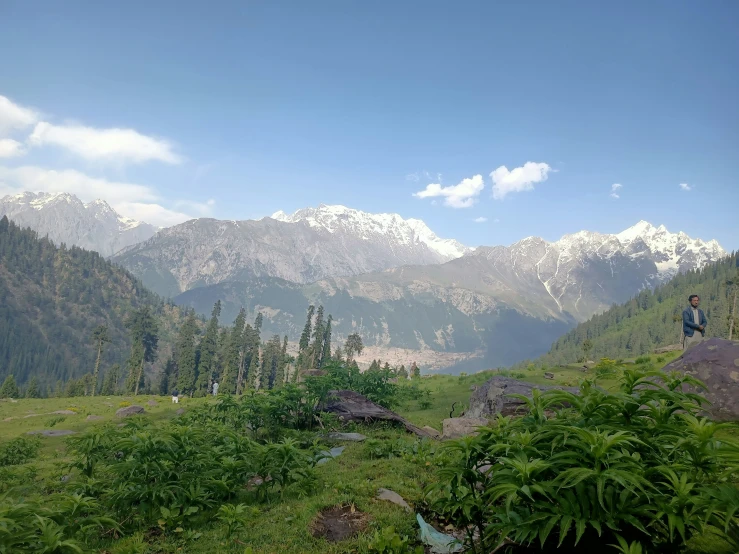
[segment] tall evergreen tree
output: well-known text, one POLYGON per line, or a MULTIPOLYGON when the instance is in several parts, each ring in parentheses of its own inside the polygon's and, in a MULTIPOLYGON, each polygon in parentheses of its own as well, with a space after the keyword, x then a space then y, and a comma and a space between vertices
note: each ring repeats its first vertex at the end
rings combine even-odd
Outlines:
POLYGON ((405 379, 409 378, 408 377, 408 373, 404 365, 402 364, 398 370, 397 373, 398 378, 405 379))
POLYGON ((340 344, 336 346, 332 359, 332 360, 339 363, 343 363, 344 361, 344 355, 343 350, 340 344))
POLYGON ((285 382, 286 378, 286 374, 288 363, 288 357, 287 353, 288 339, 287 335, 285 335, 280 353, 278 365, 275 380, 274 378, 273 388, 277 387, 281 387, 285 382))
POLYGON ((167 361, 161 375, 158 389, 158 393, 163 396, 165 396, 169 394, 176 376, 175 374, 176 370, 176 364, 171 356, 167 361))
POLYGON ((316 312, 316 317, 313 332, 313 342, 311 346, 309 369, 320 368, 320 359, 323 353, 323 341, 325 329, 324 316, 324 309, 322 305, 319 305, 316 312))
POLYGON ((197 376, 197 362, 195 340, 195 336, 197 332, 197 321, 194 312, 190 312, 180 330, 175 344, 174 355, 176 378, 175 380, 170 375, 170 384, 175 384, 181 394, 190 396, 194 393, 197 376))
POLYGON ((233 328, 228 336, 223 367, 223 372, 220 383, 219 392, 230 394, 236 393, 238 371, 242 361, 245 325, 246 311, 242 308, 234 322, 233 328))
POLYGON ((114 364, 108 371, 105 375, 103 382, 101 393, 103 395, 113 395, 117 394, 118 388, 118 382, 120 378, 120 368, 119 364, 114 364))
POLYGON ((309 305, 305 326, 300 336, 297 366, 300 369, 306 369, 310 362, 308 352, 310 345, 310 340, 312 333, 312 322, 315 309, 314 305, 309 305))
POLYGON ((420 369, 418 365, 417 365, 415 361, 413 361, 411 365, 410 371, 410 375, 412 379, 420 378, 420 369))
POLYGON ((130 370, 129 381, 130 391, 137 395, 144 379, 144 367, 147 362, 151 363, 156 359, 159 337, 159 328, 149 306, 145 305, 131 314, 126 322, 131 337, 132 347, 129 370, 130 370))
POLYGON ((93 376, 92 396, 95 396, 95 394, 97 387, 99 371, 104 345, 111 341, 107 325, 100 325, 93 331, 92 338, 97 349, 97 353, 93 376))
POLYGON ((40 398, 41 395, 38 381, 36 376, 33 376, 30 381, 26 390, 25 394, 26 398, 40 398))
POLYGON ((258 349, 258 337, 255 337, 255 330, 247 323, 243 335, 244 341, 242 347, 242 358, 239 367, 239 372, 237 377, 236 392, 237 395, 241 395, 243 391, 245 383, 248 383, 249 371, 252 359, 255 349, 258 349))
POLYGON ((199 373, 196 383, 196 393, 201 396, 207 395, 212 384, 213 374, 215 369, 218 346, 218 341, 219 325, 218 321, 221 311, 221 303, 219 299, 214 306, 211 317, 199 346, 199 373))
POLYGON ((16 383, 15 379, 11 373, 6 378, 0 388, 0 398, 19 398, 19 390, 16 383))
POLYGON ((320 358, 318 367, 321 368, 328 364, 331 360, 331 350, 332 318, 331 313, 328 316, 326 325, 324 330, 323 339, 322 353, 320 358))
MULTIPOLYGON (((256 345, 253 350, 249 366, 248 375, 248 387, 252 389, 256 389, 260 382, 260 368, 263 363, 260 359, 260 346, 256 345)), ((262 349, 262 360, 264 356, 264 349, 262 349)))

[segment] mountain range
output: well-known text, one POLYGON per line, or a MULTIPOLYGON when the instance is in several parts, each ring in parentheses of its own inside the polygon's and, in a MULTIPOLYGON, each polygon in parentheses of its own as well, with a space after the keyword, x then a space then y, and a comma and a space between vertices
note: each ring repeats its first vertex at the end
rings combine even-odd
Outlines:
POLYGON ((74 195, 66 193, 42 193, 25 192, 19 194, 6 196, 0 200, 0 217, 6 216, 20 226, 33 228, 40 236, 47 236, 57 244, 73 245, 97 252, 107 257, 126 247, 143 241, 154 235, 157 230, 154 226, 125 217, 119 214, 104 201, 99 199, 85 204, 74 195))
MULTIPOLYGON (((265 331, 298 338, 308 304, 321 304, 334 318, 334 335, 339 339, 358 331, 368 348, 362 356, 406 363, 415 360, 427 369, 465 371, 513 363, 545 353, 553 341, 580 322, 688 270, 700 268, 726 254, 716 241, 703 241, 642 221, 617 235, 582 231, 551 242, 532 236, 507 246, 469 248, 454 240, 438 238, 421 220, 405 219, 396 214, 372 214, 340 206, 322 205, 288 214, 279 212, 259 220, 229 221, 202 218, 161 230, 118 252, 110 259, 135 275, 150 289, 207 316, 216 300, 222 300, 224 322, 230 322, 243 305, 252 317, 260 310, 265 316, 265 331)), ((72 223, 93 211, 100 201, 84 204, 46 195, 42 206, 29 208, 39 214, 66 204, 77 206, 50 238, 81 225, 72 223)), ((32 194, 24 204, 40 204, 32 194)))

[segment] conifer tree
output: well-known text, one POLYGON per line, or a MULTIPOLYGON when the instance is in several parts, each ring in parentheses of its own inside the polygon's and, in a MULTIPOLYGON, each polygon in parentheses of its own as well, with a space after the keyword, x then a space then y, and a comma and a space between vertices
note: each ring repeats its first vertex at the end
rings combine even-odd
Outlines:
POLYGON ((158 348, 159 334, 158 325, 152 314, 150 306, 146 305, 133 312, 126 322, 127 327, 131 336, 132 348, 129 369, 129 390, 137 395, 141 384, 143 384, 145 363, 154 361, 158 348))
POLYGON ((341 345, 339 345, 341 344, 337 345, 333 355, 332 360, 339 363, 343 363, 344 361, 344 354, 341 345))
POLYGON ((100 325, 93 331, 92 338, 97 350, 97 355, 93 375, 93 379, 92 396, 95 396, 95 394, 97 387, 99 371, 103 349, 105 344, 111 341, 107 325, 100 325))
POLYGON ((26 390, 25 394, 26 398, 40 398, 41 395, 38 381, 36 376, 33 376, 30 381, 26 390))
POLYGON ((376 371, 380 369, 380 368, 379 364, 377 360, 373 360, 369 368, 369 371, 376 371))
POLYGON ((255 336, 255 330, 247 323, 243 334, 242 357, 239 367, 239 373, 237 377, 236 392, 237 395, 241 395, 243 391, 245 383, 248 383, 249 373, 253 355, 255 350, 258 350, 258 337, 255 336))
POLYGON ((172 388, 172 384, 176 378, 175 373, 176 365, 173 358, 171 356, 167 361, 163 369, 159 384, 158 391, 160 395, 165 395, 169 394, 172 388))
POLYGON ((389 372, 391 372, 391 369, 389 363, 386 361, 383 367, 383 370, 389 372))
POLYGON ((401 365, 399 369, 397 370, 397 374, 398 378, 407 379, 408 377, 408 373, 404 365, 401 365))
POLYGON ((260 346, 257 344, 254 348, 251 359, 248 372, 248 387, 252 389, 256 389, 259 383, 260 367, 261 363, 260 354, 260 346))
POLYGON ((322 354, 319 363, 319 368, 323 367, 328 364, 331 360, 331 352, 332 316, 333 315, 329 314, 326 325, 324 331, 323 337, 323 341, 322 354))
POLYGON ((234 323, 233 328, 228 336, 221 380, 219 388, 219 393, 233 394, 236 392, 237 378, 237 372, 242 361, 246 312, 242 307, 234 323))
POLYGON ((276 375, 274 382, 273 388, 280 387, 285 383, 288 360, 287 350, 288 342, 288 338, 285 334, 282 347, 280 354, 279 362, 276 375))
POLYGON ((197 332, 197 322, 194 312, 190 312, 180 330, 175 344, 174 355, 176 378, 170 377, 170 384, 176 385, 172 388, 178 388, 182 395, 192 395, 195 389, 195 385, 197 377, 197 362, 195 340, 195 336, 197 332))
POLYGON ((297 365, 298 369, 306 369, 309 364, 308 353, 312 331, 312 321, 315 310, 315 306, 309 305, 306 322, 299 341, 299 348, 297 365))
POLYGON ((218 321, 221 311, 221 303, 219 299, 214 306, 211 317, 199 346, 199 372, 196 383, 195 392, 200 396, 207 395, 212 384, 213 374, 215 369, 218 346, 218 336, 219 332, 218 321))
POLYGON ((0 390, 0 398, 19 398, 19 390, 16 383, 15 379, 12 374, 9 374, 4 381, 0 390))
POLYGON ((320 368, 320 359, 323 353, 323 341, 325 329, 324 318, 324 310, 322 305, 319 306, 316 312, 316 317, 313 332, 313 341, 311 351, 309 369, 320 368))
POLYGON ((105 375, 103 382, 101 393, 103 395, 113 395, 117 394, 118 385, 118 381, 120 377, 120 368, 119 364, 114 364, 108 371, 105 375))
POLYGON ((411 365, 410 371, 410 375, 412 379, 419 378, 420 376, 420 369, 417 365, 415 361, 413 361, 411 365))

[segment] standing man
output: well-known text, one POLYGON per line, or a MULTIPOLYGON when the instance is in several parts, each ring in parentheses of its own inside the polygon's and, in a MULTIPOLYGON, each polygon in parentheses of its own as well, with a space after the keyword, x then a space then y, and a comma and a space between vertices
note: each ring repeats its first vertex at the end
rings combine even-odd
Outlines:
POLYGON ((177 389, 174 389, 172 393, 172 403, 178 403, 179 399, 179 394, 177 389))
POLYGON ((703 311, 699 309, 700 299, 698 295, 692 294, 689 298, 689 306, 684 310, 682 315, 683 321, 683 328, 684 340, 683 345, 685 350, 701 342, 705 336, 705 328, 707 325, 707 320, 703 311))

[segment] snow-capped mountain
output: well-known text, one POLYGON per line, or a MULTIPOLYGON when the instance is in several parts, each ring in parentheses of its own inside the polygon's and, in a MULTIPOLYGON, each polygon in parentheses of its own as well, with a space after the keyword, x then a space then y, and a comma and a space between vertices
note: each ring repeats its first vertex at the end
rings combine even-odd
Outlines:
POLYGON ((400 215, 391 213, 373 214, 337 205, 320 204, 317 208, 307 208, 298 210, 291 215, 279 210, 270 217, 279 221, 294 223, 303 221, 313 228, 324 229, 331 233, 347 233, 367 241, 388 240, 394 243, 406 246, 424 244, 433 252, 437 253, 439 262, 448 261, 459 257, 472 250, 453 239, 442 239, 436 236, 423 221, 416 219, 403 219, 400 215))
POLYGON ((42 193, 25 192, 19 194, 6 196, 0 200, 0 217, 5 215, 19 225, 30 227, 43 236, 47 235, 57 244, 63 243, 96 251, 105 256, 109 256, 126 247, 148 239, 156 233, 156 227, 120 215, 103 200, 95 200, 86 204, 74 195, 66 193, 42 193))
POLYGON ((405 220, 396 214, 370 214, 338 206, 323 206, 309 208, 290 215, 280 212, 260 220, 226 221, 211 219, 193 220, 161 231, 149 241, 124 250, 114 260, 142 278, 150 288, 166 296, 173 296, 195 287, 258 277, 275 277, 301 284, 314 282, 328 277, 357 275, 405 265, 421 265, 438 264, 460 256, 471 250, 455 241, 440 239, 420 220, 405 220))

